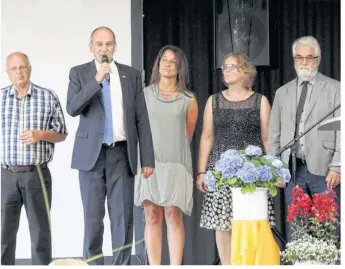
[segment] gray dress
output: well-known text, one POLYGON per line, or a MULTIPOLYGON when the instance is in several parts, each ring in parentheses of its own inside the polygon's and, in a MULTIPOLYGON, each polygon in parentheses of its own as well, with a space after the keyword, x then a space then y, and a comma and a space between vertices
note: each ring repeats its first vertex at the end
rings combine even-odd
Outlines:
POLYGON ((141 171, 140 161, 139 159, 138 172, 135 181, 135 187, 134 204, 141 207, 143 200, 148 200, 160 206, 175 206, 181 209, 185 214, 190 215, 192 210, 193 202, 193 188, 192 165, 190 143, 187 134, 187 128, 186 121, 188 106, 191 99, 183 93, 178 93, 178 95, 170 99, 166 99, 160 94, 157 86, 149 86, 144 89, 145 98, 147 106, 153 140, 155 159, 155 167, 153 175, 147 179, 143 178, 141 171))

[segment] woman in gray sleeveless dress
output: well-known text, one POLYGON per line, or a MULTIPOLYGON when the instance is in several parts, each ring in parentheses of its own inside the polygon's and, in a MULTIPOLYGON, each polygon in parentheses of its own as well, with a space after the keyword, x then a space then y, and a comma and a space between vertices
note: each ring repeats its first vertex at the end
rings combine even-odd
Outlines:
POLYGON ((186 90, 188 82, 188 66, 186 58, 181 49, 174 46, 169 45, 161 49, 155 62, 152 73, 150 86, 146 87, 144 91, 149 117, 154 146, 155 160, 155 168, 153 174, 147 180, 138 172, 135 181, 134 205, 143 206, 145 214, 145 241, 150 265, 161 263, 162 236, 162 222, 164 215, 166 220, 169 251, 171 264, 181 264, 183 255, 184 237, 183 213, 190 215, 192 210, 193 202, 193 186, 192 163, 190 147, 190 141, 193 135, 198 115, 198 108, 195 96, 186 90))
MULTIPOLYGON (((255 67, 250 62, 246 56, 239 53, 233 53, 224 57, 222 69, 225 83, 228 85, 228 89, 213 95, 208 99, 204 114, 204 121, 202 134, 200 142, 199 159, 199 169, 197 182, 197 186, 200 191, 205 192, 203 200, 200 225, 203 228, 216 230, 216 242, 219 255, 222 265, 226 265, 230 264, 231 258, 231 230, 232 208, 232 197, 230 189, 224 189, 213 191, 207 191, 207 187, 204 184, 204 174, 209 170, 214 168, 215 162, 219 160, 222 153, 229 149, 244 149, 249 145, 255 145, 260 147, 267 152, 268 134, 268 128, 270 112, 270 105, 266 97, 251 90, 252 83, 256 73, 255 67)), ((275 225, 272 199, 268 200, 269 215, 268 217, 271 225, 275 225)))

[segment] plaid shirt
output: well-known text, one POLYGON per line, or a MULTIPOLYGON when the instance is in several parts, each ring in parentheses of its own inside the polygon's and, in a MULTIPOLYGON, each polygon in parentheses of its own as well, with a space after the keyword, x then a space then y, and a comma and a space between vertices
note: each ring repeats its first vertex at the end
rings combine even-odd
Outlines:
POLYGON ((31 145, 26 145, 19 139, 24 130, 49 130, 63 134, 67 134, 67 130, 63 113, 57 95, 50 90, 38 86, 32 83, 30 83, 27 95, 22 98, 18 98, 14 86, 12 85, 2 89, 1 94, 1 113, 2 127, 1 150, 2 154, 1 161, 2 165, 17 166, 21 166, 41 164, 52 160, 54 152, 54 144, 46 141, 41 141, 40 143, 31 145))

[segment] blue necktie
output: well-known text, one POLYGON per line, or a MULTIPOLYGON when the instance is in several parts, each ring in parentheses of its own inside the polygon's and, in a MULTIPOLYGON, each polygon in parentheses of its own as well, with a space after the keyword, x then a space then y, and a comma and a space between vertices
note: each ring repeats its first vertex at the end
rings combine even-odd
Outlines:
POLYGON ((111 97, 110 90, 110 86, 106 80, 105 78, 102 83, 103 86, 102 91, 102 95, 104 107, 105 114, 104 121, 104 143, 108 144, 109 145, 114 142, 113 128, 112 111, 111 97))

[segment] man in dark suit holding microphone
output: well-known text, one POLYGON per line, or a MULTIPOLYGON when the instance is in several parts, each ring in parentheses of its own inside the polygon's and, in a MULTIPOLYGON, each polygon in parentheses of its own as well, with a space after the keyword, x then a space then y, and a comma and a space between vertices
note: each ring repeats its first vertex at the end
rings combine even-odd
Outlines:
MULTIPOLYGON (((86 259, 102 253, 102 248, 104 227, 103 220, 105 213, 105 198, 107 197, 108 210, 111 224, 112 244, 113 249, 132 243, 133 235, 133 205, 134 179, 137 169, 138 151, 138 141, 140 152, 140 162, 142 166, 142 173, 146 179, 152 174, 154 166, 154 154, 150 126, 143 92, 140 72, 134 68, 114 62, 113 55, 116 50, 116 42, 114 32, 107 27, 99 27, 92 32, 89 45, 90 51, 94 54, 95 60, 85 64, 74 67, 70 71, 67 101, 67 113, 73 117, 80 116, 80 122, 76 134, 72 158, 72 168, 79 170, 80 187, 84 212, 84 244, 83 257, 86 259)), ((130 264, 131 248, 114 253, 113 264, 130 264)), ((94 260, 94 264, 100 265, 104 263, 103 258, 94 260)))

